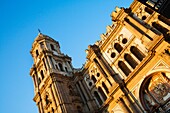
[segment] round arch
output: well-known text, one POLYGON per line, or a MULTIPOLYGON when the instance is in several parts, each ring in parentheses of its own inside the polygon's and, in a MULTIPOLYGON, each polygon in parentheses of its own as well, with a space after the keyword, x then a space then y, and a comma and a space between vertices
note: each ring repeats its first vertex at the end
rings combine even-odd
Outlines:
POLYGON ((139 91, 139 97, 141 104, 143 107, 147 112, 166 112, 170 110, 170 83, 169 78, 170 72, 159 71, 150 74, 146 77, 145 78, 141 84, 139 91), (164 111, 160 111, 161 108, 164 111))

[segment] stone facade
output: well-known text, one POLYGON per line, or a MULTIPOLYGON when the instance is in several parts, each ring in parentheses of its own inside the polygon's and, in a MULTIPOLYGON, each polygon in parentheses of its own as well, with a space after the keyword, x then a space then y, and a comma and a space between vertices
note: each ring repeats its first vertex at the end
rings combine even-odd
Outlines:
POLYGON ((61 52, 59 43, 50 37, 41 33, 36 37, 31 50, 31 54, 34 60, 34 64, 30 71, 30 74, 33 79, 35 96, 33 100, 36 102, 40 113, 169 113, 170 111, 170 31, 170 21, 166 15, 162 15, 146 4, 144 6, 143 2, 139 2, 135 0, 128 9, 115 7, 117 8, 111 15, 113 23, 105 28, 107 33, 101 34, 101 39, 93 45, 89 45, 86 51, 87 55, 87 60, 81 69, 76 69, 72 66, 70 57, 61 52))

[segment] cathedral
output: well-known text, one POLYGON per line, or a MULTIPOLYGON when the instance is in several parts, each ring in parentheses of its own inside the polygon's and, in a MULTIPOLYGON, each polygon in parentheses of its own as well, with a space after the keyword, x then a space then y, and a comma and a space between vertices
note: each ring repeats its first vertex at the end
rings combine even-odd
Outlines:
POLYGON ((33 99, 38 107, 39 113, 170 113, 170 0, 134 0, 129 8, 117 8, 111 14, 112 24, 106 27, 106 33, 101 34, 101 38, 92 45, 89 45, 86 51, 87 59, 82 68, 77 69, 72 66, 72 58, 61 52, 59 43, 51 37, 41 33, 40 32, 34 41, 30 52, 33 58, 34 63, 30 71, 31 76, 34 84, 34 93, 35 95, 33 99))

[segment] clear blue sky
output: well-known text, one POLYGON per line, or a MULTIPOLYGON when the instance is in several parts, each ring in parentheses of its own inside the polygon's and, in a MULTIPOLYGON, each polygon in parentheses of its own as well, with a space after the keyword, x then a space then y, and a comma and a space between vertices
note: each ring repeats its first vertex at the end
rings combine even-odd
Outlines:
POLYGON ((85 61, 85 50, 89 44, 93 44, 95 41, 100 39, 100 34, 105 33, 106 29, 106 26, 111 24, 111 19, 110 14, 115 8, 115 6, 128 7, 133 0, 0 0, 1 7, 0 8, 0 69, 0 103, 0 113, 38 113, 38 109, 32 99, 34 96, 33 84, 32 79, 29 75, 29 71, 32 66, 33 62, 32 58, 29 52, 31 48, 33 42, 35 38, 38 34, 38 28, 45 34, 51 36, 60 43, 61 49, 62 52, 72 57, 74 67, 80 68, 85 61))

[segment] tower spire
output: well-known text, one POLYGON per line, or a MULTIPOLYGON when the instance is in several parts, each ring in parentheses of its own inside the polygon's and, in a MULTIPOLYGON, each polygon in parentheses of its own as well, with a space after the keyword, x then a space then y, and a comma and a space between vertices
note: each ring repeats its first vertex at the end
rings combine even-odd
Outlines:
POLYGON ((38 31, 40 35, 41 33, 41 31, 38 27, 38 31))

